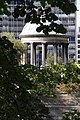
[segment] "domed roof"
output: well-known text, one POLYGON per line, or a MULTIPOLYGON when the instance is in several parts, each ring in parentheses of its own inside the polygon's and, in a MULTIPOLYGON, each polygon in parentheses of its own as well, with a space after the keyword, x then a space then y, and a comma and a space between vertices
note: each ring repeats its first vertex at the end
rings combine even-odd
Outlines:
MULTIPOLYGON (((22 43, 33 43, 31 42, 38 44, 40 44, 42 42, 49 43, 50 44, 54 42, 55 43, 68 43, 68 36, 64 35, 63 35, 60 33, 57 34, 53 31, 48 33, 50 34, 48 36, 46 35, 42 32, 37 32, 36 29, 39 25, 36 24, 26 23, 25 26, 24 26, 22 31, 20 35, 19 36, 20 38, 22 43)), ((47 24, 49 24, 48 22, 47 24)))
MULTIPOLYGON (((23 28, 22 33, 21 31, 20 36, 24 36, 35 35, 43 35, 45 34, 41 31, 42 32, 37 32, 36 29, 39 25, 36 24, 26 23, 24 27, 23 28)), ((55 32, 53 31, 48 34, 55 34, 55 32)))
POLYGON ((43 34, 42 32, 38 33, 36 30, 36 28, 39 26, 36 24, 26 23, 24 27, 23 28, 22 32, 21 32, 20 36, 22 36, 27 35, 25 36, 30 35, 43 34))

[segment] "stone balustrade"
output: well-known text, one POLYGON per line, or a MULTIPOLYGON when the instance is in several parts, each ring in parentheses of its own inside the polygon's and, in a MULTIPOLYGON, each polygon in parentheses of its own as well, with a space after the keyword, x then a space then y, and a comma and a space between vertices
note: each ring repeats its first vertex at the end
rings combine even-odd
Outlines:
POLYGON ((79 110, 80 112, 80 92, 75 92, 74 94, 74 92, 70 94, 71 93, 63 92, 59 92, 59 91, 55 93, 56 95, 56 97, 55 98, 45 97, 47 98, 43 97, 39 98, 42 99, 42 100, 49 109, 50 113, 48 119, 49 120, 61 120, 62 117, 64 112, 67 112, 73 109, 79 110))

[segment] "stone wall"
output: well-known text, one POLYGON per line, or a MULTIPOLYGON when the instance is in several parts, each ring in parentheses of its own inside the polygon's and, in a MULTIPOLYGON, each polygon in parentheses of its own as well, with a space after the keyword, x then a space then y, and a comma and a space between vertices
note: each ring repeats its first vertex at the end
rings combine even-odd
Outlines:
POLYGON ((78 92, 66 93, 68 92, 55 91, 56 97, 55 98, 45 97, 41 97, 42 100, 49 109, 50 112, 48 120, 61 120, 62 117, 64 112, 67 112, 73 109, 76 109, 80 111, 80 91, 78 92))

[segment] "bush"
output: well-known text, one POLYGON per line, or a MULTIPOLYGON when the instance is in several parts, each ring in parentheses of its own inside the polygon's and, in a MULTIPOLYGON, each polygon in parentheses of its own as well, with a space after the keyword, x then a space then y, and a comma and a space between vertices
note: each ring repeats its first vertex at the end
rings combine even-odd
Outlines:
POLYGON ((64 113, 62 120, 80 120, 80 112, 76 110, 72 110, 72 111, 64 113))

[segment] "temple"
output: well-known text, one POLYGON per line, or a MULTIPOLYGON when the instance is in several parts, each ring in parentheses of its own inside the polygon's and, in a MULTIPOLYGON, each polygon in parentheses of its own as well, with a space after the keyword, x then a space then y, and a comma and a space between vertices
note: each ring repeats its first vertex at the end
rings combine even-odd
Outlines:
MULTIPOLYGON (((58 58, 59 56, 58 51, 57 53, 59 46, 61 49, 60 48, 61 52, 60 57, 62 58, 62 62, 63 64, 67 64, 68 62, 68 48, 69 40, 69 36, 61 34, 57 34, 54 32, 50 32, 49 35, 44 35, 44 33, 40 32, 40 33, 36 31, 36 29, 38 26, 39 25, 35 24, 26 23, 26 24, 23 28, 22 33, 21 31, 20 38, 22 43, 28 45, 26 46, 30 46, 30 64, 35 65, 36 65, 36 58, 37 60, 36 55, 36 51, 37 51, 36 47, 40 45, 42 49, 42 58, 41 56, 42 62, 42 67, 46 66, 45 65, 45 62, 47 58, 47 46, 49 45, 53 45, 53 48, 54 52, 53 50, 54 56, 54 64, 57 64, 58 62, 58 58)), ((26 62, 24 61, 23 61, 24 63, 26 62)))

